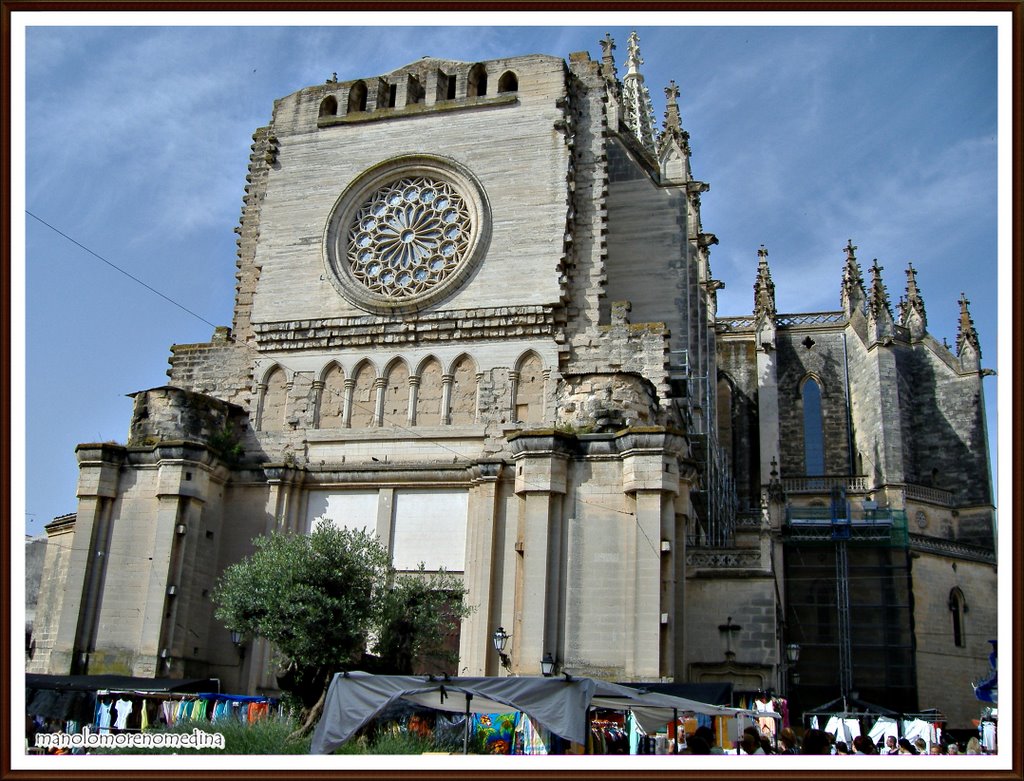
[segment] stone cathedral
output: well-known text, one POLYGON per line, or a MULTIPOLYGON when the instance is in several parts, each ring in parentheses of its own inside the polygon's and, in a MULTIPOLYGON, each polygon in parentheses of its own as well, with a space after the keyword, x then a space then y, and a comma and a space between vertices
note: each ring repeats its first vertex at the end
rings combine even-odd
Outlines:
POLYGON ((271 123, 255 132, 238 235, 237 286, 232 326, 217 328, 209 343, 172 346, 167 385, 136 392, 127 444, 80 444, 77 512, 51 522, 31 672, 219 678, 226 692, 274 692, 270 649, 258 639, 240 656, 209 598, 221 570, 252 551, 252 539, 274 529, 306 534, 317 519, 377 531, 399 570, 445 568, 462 576, 475 612, 460 625, 458 673, 505 675, 490 639, 497 626, 507 630, 512 673, 536 675, 547 653, 562 671, 622 681, 731 682, 737 691, 779 691, 808 708, 846 694, 903 712, 935 707, 959 727, 978 715, 970 681, 984 676, 996 624, 995 538, 979 342, 964 298, 955 346, 929 335, 923 295, 912 267, 895 311, 876 261, 864 274, 853 242, 837 236, 835 312, 777 313, 767 249, 751 248, 751 312, 719 317, 709 254, 718 240, 701 225, 701 198, 710 186, 694 177, 675 84, 668 84, 665 120, 656 123, 634 32, 620 74, 610 36, 601 42, 602 58, 525 56, 474 63, 425 58, 386 74, 311 86, 275 101, 271 123), (796 642, 799 662, 788 663, 783 650, 796 642))

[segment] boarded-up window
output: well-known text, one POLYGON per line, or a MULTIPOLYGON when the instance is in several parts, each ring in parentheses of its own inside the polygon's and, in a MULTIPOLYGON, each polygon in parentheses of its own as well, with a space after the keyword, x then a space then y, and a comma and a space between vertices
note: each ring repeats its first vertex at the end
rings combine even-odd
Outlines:
POLYGON ((344 371, 335 363, 324 377, 319 409, 319 428, 337 428, 342 426, 342 422, 344 395, 344 371))
POLYGON ((374 424, 376 406, 375 383, 376 377, 373 368, 368 364, 364 363, 356 373, 353 394, 350 422, 351 428, 368 428, 374 424))
POLYGON ((394 496, 392 542, 393 565, 398 570, 415 570, 421 561, 429 572, 443 567, 452 572, 462 572, 465 567, 466 532, 468 513, 468 492, 462 491, 415 490, 396 490, 394 496))
POLYGON ((367 491, 348 491, 344 493, 329 493, 325 491, 310 491, 308 495, 307 528, 312 532, 316 519, 324 518, 337 527, 366 531, 375 534, 377 527, 378 501, 378 491, 374 489, 367 491))
POLYGON ((284 430, 287 405, 287 393, 285 372, 279 368, 275 368, 267 378, 266 389, 264 396, 260 425, 260 429, 264 431, 279 431, 284 430))
POLYGON ((452 425, 467 425, 475 423, 477 400, 477 391, 476 368, 472 360, 467 356, 461 356, 453 368, 453 382, 451 392, 451 414, 450 419, 452 425))
POLYGON ((399 362, 393 365, 388 375, 388 381, 386 390, 383 426, 404 426, 408 424, 409 395, 409 372, 404 362, 399 362))

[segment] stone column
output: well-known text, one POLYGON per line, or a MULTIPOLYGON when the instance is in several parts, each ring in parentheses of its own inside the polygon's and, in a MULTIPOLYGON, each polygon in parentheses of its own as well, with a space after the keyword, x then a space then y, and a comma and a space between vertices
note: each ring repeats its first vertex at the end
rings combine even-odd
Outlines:
POLYGON ((383 377, 379 377, 374 381, 375 399, 375 404, 374 419, 372 425, 379 427, 383 425, 383 421, 387 386, 387 380, 383 377))
POLYGON ((312 426, 318 430, 320 427, 320 422, 322 403, 325 384, 324 380, 314 380, 312 386, 315 402, 312 417, 312 426))
POLYGON ((440 420, 442 425, 447 425, 451 423, 451 404, 452 386, 454 379, 454 374, 447 373, 442 375, 442 395, 440 415, 440 420))
POLYGON ((409 378, 408 424, 411 426, 416 426, 416 417, 418 394, 418 390, 420 383, 420 377, 412 375, 409 378))
POLYGON ((351 421, 352 405, 355 383, 355 379, 347 377, 344 379, 343 394, 342 426, 347 428, 351 426, 351 421))
POLYGON ((260 383, 256 385, 257 405, 255 419, 257 422, 257 430, 263 430, 263 420, 264 408, 268 387, 266 383, 260 383))
POLYGON ((508 418, 511 423, 517 421, 516 412, 516 404, 520 374, 518 371, 509 371, 510 392, 508 402, 508 418))
POLYGON ((476 386, 475 384, 474 405, 474 423, 480 423, 480 389, 484 374, 483 372, 478 372, 475 377, 476 386))

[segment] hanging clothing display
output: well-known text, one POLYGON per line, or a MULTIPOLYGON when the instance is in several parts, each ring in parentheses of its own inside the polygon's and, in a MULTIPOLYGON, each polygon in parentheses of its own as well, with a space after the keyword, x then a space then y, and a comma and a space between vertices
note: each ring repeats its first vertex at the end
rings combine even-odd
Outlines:
POLYGON ((116 720, 114 725, 117 729, 122 730, 126 729, 128 717, 134 708, 131 700, 121 698, 114 703, 114 708, 117 714, 116 720))
POLYGON ((99 728, 100 734, 109 734, 109 729, 111 722, 111 712, 112 702, 97 701, 97 715, 96 724, 99 728))

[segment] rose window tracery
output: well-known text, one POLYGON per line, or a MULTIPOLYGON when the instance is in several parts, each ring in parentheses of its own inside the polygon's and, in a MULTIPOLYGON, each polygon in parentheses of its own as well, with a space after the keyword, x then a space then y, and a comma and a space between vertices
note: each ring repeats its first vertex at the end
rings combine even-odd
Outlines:
POLYGON ((419 176, 403 178, 380 187, 369 196, 355 214, 349 231, 347 256, 352 277, 373 293, 392 299, 402 299, 420 295, 448 278, 463 263, 471 243, 473 227, 469 209, 463 197, 450 183, 428 177, 419 176))

